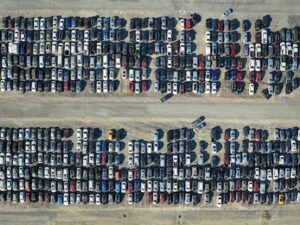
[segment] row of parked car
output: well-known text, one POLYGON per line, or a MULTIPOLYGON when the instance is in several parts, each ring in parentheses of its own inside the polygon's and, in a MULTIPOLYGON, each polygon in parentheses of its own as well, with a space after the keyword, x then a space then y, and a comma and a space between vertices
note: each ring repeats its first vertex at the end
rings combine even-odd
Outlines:
MULTIPOLYGON (((75 152, 70 152, 72 143, 67 140, 74 132, 70 129, 52 128, 0 128, 1 145, 0 166, 0 200, 25 203, 40 201, 55 202, 65 205, 79 203, 101 204, 122 202, 126 196, 129 204, 141 202, 145 194, 148 204, 179 203, 198 205, 200 203, 209 204, 216 192, 217 207, 228 202, 261 203, 275 204, 279 203, 278 197, 283 201, 289 202, 297 200, 300 184, 298 179, 300 156, 298 149, 294 153, 273 151, 269 152, 256 151, 250 152, 228 152, 236 157, 236 161, 227 164, 224 159, 224 166, 214 162, 216 158, 215 151, 211 151, 212 158, 211 163, 207 162, 209 156, 206 152, 207 144, 203 141, 199 142, 200 153, 197 161, 195 151, 194 130, 187 128, 174 129, 166 132, 166 137, 168 142, 166 154, 161 149, 163 131, 159 129, 155 130, 151 141, 137 140, 128 141, 128 167, 121 167, 125 159, 121 151, 126 147, 122 140, 125 136, 124 130, 110 130, 106 140, 98 140, 101 133, 100 129, 80 128, 76 130, 77 143, 75 152), (51 146, 46 148, 35 147, 43 143, 47 143, 51 146), (11 147, 15 145, 20 147, 11 147)), ((274 133, 274 141, 297 141, 299 129, 295 127, 286 129, 275 128, 274 133)), ((242 131, 244 140, 255 141, 268 141, 268 131, 246 127, 242 131)), ((238 139, 239 133, 237 129, 225 129, 224 134, 224 140, 233 143, 238 139)), ((212 130, 212 138, 217 141, 219 136, 212 130)))

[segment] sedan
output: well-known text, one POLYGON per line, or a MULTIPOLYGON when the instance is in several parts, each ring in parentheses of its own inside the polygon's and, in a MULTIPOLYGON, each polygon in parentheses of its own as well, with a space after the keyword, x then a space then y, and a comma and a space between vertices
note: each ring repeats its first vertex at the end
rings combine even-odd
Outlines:
POLYGON ((251 95, 251 96, 255 94, 255 87, 254 83, 250 83, 249 86, 249 95, 251 95))

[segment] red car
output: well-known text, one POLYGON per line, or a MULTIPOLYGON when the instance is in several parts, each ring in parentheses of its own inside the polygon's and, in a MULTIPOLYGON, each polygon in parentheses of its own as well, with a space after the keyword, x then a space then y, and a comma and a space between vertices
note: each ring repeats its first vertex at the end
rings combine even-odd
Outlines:
POLYGON ((255 79, 256 83, 262 82, 261 81, 261 73, 257 71, 256 70, 255 76, 256 74, 255 79))
POLYGON ((131 181, 128 181, 128 192, 131 193, 132 193, 133 189, 133 185, 131 181))
POLYGON ((200 70, 204 70, 205 68, 205 63, 204 59, 199 59, 199 68, 200 70))
POLYGON ((101 158, 101 163, 102 165, 106 165, 108 156, 107 153, 102 153, 101 158))
POLYGON ((235 44, 230 44, 230 54, 232 57, 236 55, 236 53, 235 44))
POLYGON ((145 57, 142 58, 142 64, 141 62, 142 66, 141 64, 142 68, 146 68, 147 66, 147 58, 145 57))
POLYGON ((63 132, 64 136, 64 138, 68 138, 69 136, 69 129, 68 128, 64 128, 63 132))
POLYGON ((9 18, 8 21, 8 27, 9 29, 14 28, 14 19, 9 18))
POLYGON ((243 64, 242 59, 238 59, 237 62, 237 66, 238 70, 242 70, 243 68, 243 64))
POLYGON ((179 53, 179 46, 180 42, 179 41, 175 41, 177 42, 172 43, 172 47, 174 52, 174 55, 178 55, 179 53))
POLYGON ((255 73, 256 72, 252 71, 250 73, 250 80, 252 83, 255 82, 255 73))
POLYGON ((153 194, 152 193, 148 193, 147 198, 147 203, 150 204, 153 202, 153 194))
POLYGON ((145 80, 141 82, 141 86, 142 92, 146 92, 147 90, 147 82, 145 80))
POLYGON ((261 137, 261 132, 258 128, 256 131, 255 129, 255 139, 256 141, 260 141, 261 137))
POLYGON ((246 192, 242 192, 242 200, 244 204, 248 199, 248 193, 246 192))
POLYGON ((25 201, 28 205, 30 202, 30 192, 26 192, 25 197, 25 201))
POLYGON ((192 27, 192 23, 191 19, 186 19, 185 22, 185 28, 187 29, 191 29, 192 27))
POLYGON ((140 172, 138 168, 134 168, 133 173, 134 179, 139 179, 140 177, 140 172))
POLYGON ((253 183, 253 189, 254 191, 258 191, 260 187, 260 185, 258 181, 256 180, 254 180, 253 183))
POLYGON ((230 163, 230 153, 229 152, 225 152, 224 155, 224 160, 223 160, 225 165, 229 165, 230 163))
POLYGON ((218 26, 217 30, 220 32, 222 32, 224 29, 224 21, 223 20, 219 20, 218 22, 218 26))
POLYGON ((230 201, 233 202, 235 201, 236 197, 235 192, 232 192, 231 190, 230 195, 230 201))
POLYGON ((159 199, 160 204, 163 204, 165 201, 165 197, 164 193, 160 193, 160 199, 159 197, 160 201, 159 199))
POLYGON ((237 80, 238 82, 242 81, 242 72, 241 71, 237 71, 237 80))
POLYGON ((253 202, 253 193, 249 193, 248 196, 248 204, 252 204, 253 202))
POLYGON ((230 136, 230 128, 227 128, 225 131, 224 136, 224 140, 227 141, 229 140, 230 136))
POLYGON ((130 94, 134 93, 134 82, 129 82, 128 87, 128 94, 130 94))
POLYGON ((185 92, 184 85, 183 84, 179 84, 179 92, 180 94, 184 94, 185 92))
POLYGON ((171 57, 173 58, 173 66, 174 68, 178 68, 179 66, 179 58, 180 57, 176 56, 171 57))
POLYGON ((235 187, 236 185, 236 190, 239 191, 241 187, 241 181, 240 180, 236 180, 236 184, 235 187))
POLYGON ((70 192, 75 192, 76 190, 75 182, 76 181, 72 180, 70 182, 70 192))
POLYGON ((64 92, 68 92, 69 90, 69 83, 68 82, 64 82, 64 92))

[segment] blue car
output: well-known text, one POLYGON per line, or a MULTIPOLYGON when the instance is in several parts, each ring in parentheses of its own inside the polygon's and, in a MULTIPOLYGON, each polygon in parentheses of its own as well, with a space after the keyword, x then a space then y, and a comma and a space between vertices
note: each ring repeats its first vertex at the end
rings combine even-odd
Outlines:
POLYGON ((237 71, 235 70, 231 70, 231 80, 234 81, 237 79, 237 71))
POLYGON ((217 30, 218 23, 218 19, 213 19, 212 22, 212 30, 215 31, 217 30))
POLYGON ((105 141, 102 141, 101 147, 101 151, 102 153, 106 153, 107 151, 107 141, 103 140, 105 141))
POLYGON ((32 42, 33 40, 33 31, 29 30, 26 32, 26 41, 28 42, 32 42))
POLYGON ((78 21, 77 17, 72 17, 71 23, 71 27, 74 28, 76 28, 78 23, 78 21))
POLYGON ((121 189, 121 186, 119 181, 116 181, 115 184, 115 191, 116 193, 120 193, 121 189))
POLYGON ((64 70, 64 72, 63 76, 64 82, 69 82, 69 70, 64 70))
POLYGON ((102 181, 101 184, 101 191, 103 192, 107 192, 107 185, 106 181, 102 181))
POLYGON ((57 203, 58 205, 62 205, 63 203, 63 195, 62 194, 58 194, 57 199, 57 203))
POLYGON ((103 29, 103 39, 104 41, 108 41, 109 39, 109 32, 106 28, 104 31, 103 29))
POLYGON ((217 71, 216 70, 212 70, 211 75, 211 81, 216 82, 218 78, 217 73, 217 71))
POLYGON ((134 191, 139 191, 140 189, 140 185, 141 187, 140 182, 139 180, 138 180, 134 180, 134 191))
POLYGON ((71 26, 71 19, 72 18, 69 17, 65 18, 65 25, 66 29, 69 29, 71 26))

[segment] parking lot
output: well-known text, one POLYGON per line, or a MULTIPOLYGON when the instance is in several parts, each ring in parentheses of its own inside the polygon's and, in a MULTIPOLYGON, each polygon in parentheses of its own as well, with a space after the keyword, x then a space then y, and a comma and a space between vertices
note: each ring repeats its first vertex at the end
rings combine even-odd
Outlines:
MULTIPOLYGON (((120 82, 115 92, 101 93, 91 93, 90 80, 80 93, 52 91, 20 94, 20 92, 8 91, 0 92, 0 127, 67 127, 73 129, 74 133, 69 139, 74 144, 73 148, 76 152, 76 130, 81 127, 98 128, 102 131, 99 140, 108 139, 108 134, 111 129, 126 129, 126 136, 122 141, 126 146, 120 153, 124 155, 125 160, 120 167, 128 167, 128 141, 140 139, 152 142, 154 129, 161 129, 165 132, 161 140, 164 144, 158 154, 167 154, 167 130, 185 127, 191 128, 191 123, 200 116, 205 116, 206 126, 196 133, 193 139, 197 144, 191 165, 198 165, 199 149, 199 141, 204 140, 208 142, 207 154, 210 156, 206 162, 207 166, 211 163, 212 153, 211 129, 219 125, 223 131, 220 141, 222 148, 215 156, 221 157, 219 166, 223 166, 224 148, 224 135, 226 128, 236 128, 240 133, 236 141, 242 144, 242 127, 248 126, 270 131, 269 141, 273 139, 273 132, 276 127, 285 128, 299 127, 299 89, 295 89, 292 93, 285 93, 285 89, 287 73, 285 71, 280 81, 284 86, 282 93, 267 100, 263 96, 261 91, 268 88, 268 73, 274 69, 266 69, 264 79, 258 83, 257 93, 251 97, 248 90, 251 78, 248 64, 252 57, 247 57, 247 63, 242 70, 247 74, 243 81, 246 89, 240 94, 232 91, 232 80, 224 80, 225 69, 221 68, 220 87, 216 94, 194 93, 176 94, 163 104, 159 100, 165 93, 155 93, 155 60, 158 56, 154 55, 147 65, 151 71, 149 75, 149 90, 140 94, 128 94, 128 85, 130 81, 122 79, 122 68, 114 78, 120 82)), ((128 207, 128 191, 120 204, 108 204, 96 205, 96 195, 94 204, 59 206, 50 203, 10 204, 12 203, 1 204, 2 213, 0 217, 5 224, 14 224, 17 220, 21 224, 38 224, 42 221, 51 224, 86 224, 104 222, 111 224, 162 224, 187 223, 224 224, 224 220, 229 224, 281 224, 287 221, 291 224, 297 224, 299 205, 295 202, 287 203, 288 195, 284 196, 284 206, 277 203, 265 204, 232 203, 228 191, 228 204, 223 204, 220 210, 217 206, 218 193, 211 183, 211 203, 204 205, 204 195, 196 206, 182 202, 178 204, 147 204, 147 190, 142 200, 128 207), (17 210, 24 211, 17 216, 12 212, 17 210)), ((92 8, 89 4, 93 1, 84 1, 84 4, 74 4, 68 1, 61 3, 42 1, 38 4, 29 1, 25 3, 21 1, 5 1, 1 9, 1 16, 21 16, 32 17, 41 16, 45 17, 59 15, 64 17, 76 15, 84 17, 98 15, 107 17, 118 16, 127 20, 125 28, 129 33, 125 40, 129 43, 130 35, 130 18, 139 17, 154 17, 167 16, 176 18, 177 22, 178 40, 180 33, 179 18, 188 18, 192 12, 200 13, 201 21, 193 28, 197 34, 194 42, 196 46, 194 53, 200 57, 206 54, 205 32, 206 18, 223 19, 222 14, 225 8, 232 7, 235 11, 227 18, 231 20, 237 18, 241 24, 237 31, 242 35, 242 19, 248 19, 253 23, 250 31, 252 38, 250 43, 254 43, 256 34, 254 27, 255 20, 269 14, 272 18, 270 29, 278 32, 282 27, 292 28, 297 25, 299 6, 294 0, 287 3, 266 1, 239 2, 234 1, 229 5, 216 1, 207 1, 200 4, 196 0, 183 4, 179 1, 150 2, 151 4, 140 1, 113 1, 95 4, 92 8)), ((243 47, 242 36, 236 43, 243 47)), ((273 182, 267 187, 273 192, 273 182)), ((293 78, 299 79, 298 69, 293 78)), ((237 58, 243 55, 242 49, 237 58)), ((243 152, 241 146, 237 152, 243 152)))

